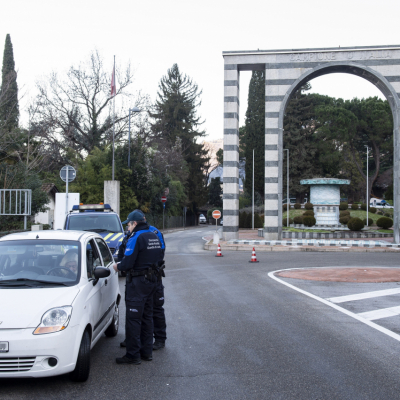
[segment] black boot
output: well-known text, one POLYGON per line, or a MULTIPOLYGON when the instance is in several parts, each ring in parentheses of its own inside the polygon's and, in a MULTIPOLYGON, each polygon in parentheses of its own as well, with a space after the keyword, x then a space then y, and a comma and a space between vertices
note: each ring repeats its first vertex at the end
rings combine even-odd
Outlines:
POLYGON ((119 364, 132 364, 137 365, 141 364, 141 359, 134 359, 130 358, 125 355, 124 356, 120 358, 116 358, 116 363, 119 364))
POLYGON ((154 344, 153 345, 153 349, 154 351, 157 350, 161 349, 165 347, 165 342, 163 341, 155 340, 154 344))
POLYGON ((126 347, 126 339, 124 339, 124 341, 120 343, 120 347, 126 347))

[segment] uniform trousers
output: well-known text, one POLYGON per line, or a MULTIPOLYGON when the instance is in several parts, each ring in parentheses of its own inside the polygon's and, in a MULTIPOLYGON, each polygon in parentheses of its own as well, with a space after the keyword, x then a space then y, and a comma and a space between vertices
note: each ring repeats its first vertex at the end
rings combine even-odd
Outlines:
POLYGON ((126 284, 126 357, 137 359, 141 356, 152 356, 153 336, 153 298, 156 288, 157 282, 152 282, 143 276, 132 277, 132 282, 126 284))
POLYGON ((157 283, 156 290, 154 294, 153 305, 153 313, 154 335, 154 340, 164 342, 167 338, 166 333, 166 325, 165 312, 163 307, 164 303, 164 287, 162 283, 162 278, 157 283))

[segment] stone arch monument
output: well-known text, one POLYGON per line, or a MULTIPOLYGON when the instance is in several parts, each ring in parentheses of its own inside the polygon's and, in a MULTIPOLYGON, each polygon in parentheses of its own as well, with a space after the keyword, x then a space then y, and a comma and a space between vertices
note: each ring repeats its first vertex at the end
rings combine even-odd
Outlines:
POLYGON ((283 120, 286 107, 293 93, 305 83, 319 76, 332 73, 347 73, 359 76, 369 81, 379 88, 389 102, 393 114, 394 138, 394 242, 399 243, 400 158, 399 149, 400 101, 400 46, 381 46, 286 50, 246 51, 237 51, 223 52, 224 62, 224 159, 223 186, 224 240, 238 239, 239 219, 239 94, 240 71, 265 70, 265 199, 264 238, 269 239, 280 239, 282 231, 282 171, 283 149, 283 120))

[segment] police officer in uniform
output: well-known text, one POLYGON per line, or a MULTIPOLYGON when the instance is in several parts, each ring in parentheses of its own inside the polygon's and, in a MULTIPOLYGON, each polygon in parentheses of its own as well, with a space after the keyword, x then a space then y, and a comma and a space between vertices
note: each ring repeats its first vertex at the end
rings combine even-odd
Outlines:
MULTIPOLYGON (((158 350, 165 347, 166 335, 166 324, 165 311, 163 307, 164 303, 164 288, 162 280, 162 277, 165 276, 164 271, 162 271, 162 275, 158 276, 157 286, 156 290, 154 294, 153 303, 153 319, 154 339, 153 350, 158 350)), ((150 231, 154 232, 158 237, 160 241, 162 250, 164 256, 165 252, 165 241, 163 235, 157 228, 153 226, 149 226, 150 231)), ((125 237, 119 248, 118 256, 121 260, 125 249, 127 240, 129 234, 125 236, 125 237)), ((126 347, 126 339, 120 343, 121 347, 126 347)), ((135 210, 143 215, 144 222, 146 220, 145 215, 139 210, 135 210)))
POLYGON ((155 268, 163 257, 163 253, 159 239, 156 234, 149 230, 149 226, 144 219, 144 214, 136 210, 129 214, 128 219, 122 223, 128 223, 129 236, 126 243, 126 247, 122 261, 114 264, 115 271, 123 271, 127 272, 126 295, 126 354, 122 357, 116 359, 117 364, 140 364, 141 360, 152 361, 153 339, 153 299, 157 286, 157 272, 155 268))

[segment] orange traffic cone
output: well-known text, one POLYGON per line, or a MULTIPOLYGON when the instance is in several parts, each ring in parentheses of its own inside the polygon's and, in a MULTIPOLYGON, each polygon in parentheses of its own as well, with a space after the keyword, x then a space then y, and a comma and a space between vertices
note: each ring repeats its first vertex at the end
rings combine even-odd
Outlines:
POLYGON ((223 257, 222 253, 221 252, 221 248, 219 242, 218 245, 217 253, 216 257, 223 257))
POLYGON ((251 259, 249 262, 252 263, 257 263, 260 261, 257 261, 255 250, 255 248, 253 247, 251 259))

